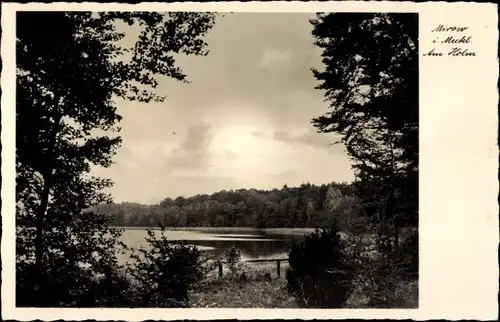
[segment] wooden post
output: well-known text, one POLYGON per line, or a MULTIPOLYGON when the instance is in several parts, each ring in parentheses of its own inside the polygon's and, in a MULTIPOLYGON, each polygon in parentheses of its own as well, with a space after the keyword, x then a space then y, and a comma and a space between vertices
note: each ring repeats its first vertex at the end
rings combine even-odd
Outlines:
POLYGON ((279 278, 280 276, 280 260, 277 260, 277 274, 279 278))
POLYGON ((223 276, 223 267, 222 262, 219 261, 218 264, 219 278, 222 278, 223 276))

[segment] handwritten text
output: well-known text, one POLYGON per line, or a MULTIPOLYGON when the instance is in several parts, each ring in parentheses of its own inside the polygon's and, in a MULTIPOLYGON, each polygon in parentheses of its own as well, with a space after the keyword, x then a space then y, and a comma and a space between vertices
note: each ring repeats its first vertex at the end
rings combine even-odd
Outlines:
POLYGON ((470 29, 466 26, 460 26, 439 24, 431 30, 433 37, 431 41, 432 45, 432 48, 424 52, 423 56, 436 57, 448 56, 453 57, 475 57, 476 53, 469 47, 472 43, 472 35, 463 34, 470 29))

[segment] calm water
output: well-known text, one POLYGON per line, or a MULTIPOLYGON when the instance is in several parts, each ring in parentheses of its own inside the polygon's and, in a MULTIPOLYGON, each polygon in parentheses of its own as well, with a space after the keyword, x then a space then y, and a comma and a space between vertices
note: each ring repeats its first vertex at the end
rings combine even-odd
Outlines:
MULTIPOLYGON (((187 230, 178 229, 167 230, 166 235, 169 240, 176 241, 185 240, 188 244, 196 246, 206 254, 212 256, 220 256, 225 250, 233 245, 240 250, 242 256, 242 260, 252 259, 286 257, 293 241, 300 242, 306 233, 313 231, 313 229, 303 228, 252 229, 244 228, 187 228, 187 230)), ((147 235, 145 229, 139 229, 135 228, 125 230, 122 237, 124 243, 133 248, 138 248, 142 246, 146 246, 145 238, 147 235)), ((122 262, 128 261, 128 255, 123 255, 122 262)))

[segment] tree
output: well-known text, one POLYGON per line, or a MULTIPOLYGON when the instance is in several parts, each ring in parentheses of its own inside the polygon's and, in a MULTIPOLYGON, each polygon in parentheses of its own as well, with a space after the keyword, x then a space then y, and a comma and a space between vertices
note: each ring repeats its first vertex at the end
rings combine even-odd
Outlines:
POLYGON ((345 252, 345 246, 340 237, 338 230, 334 222, 331 229, 319 231, 306 235, 302 243, 293 245, 289 254, 289 262, 290 266, 286 273, 288 291, 295 297, 299 305, 304 307, 327 308, 339 308, 347 299, 351 291, 350 281, 352 277, 350 271, 345 252))
POLYGON ((214 23, 213 14, 191 13, 110 12, 19 12, 17 19, 17 84, 16 119, 17 133, 16 140, 17 254, 19 294, 29 297, 31 305, 59 305, 63 302, 71 304, 84 296, 74 290, 85 290, 83 280, 91 281, 96 273, 108 274, 109 268, 116 265, 116 253, 120 246, 117 238, 122 232, 108 228, 108 217, 82 211, 101 202, 111 202, 110 196, 100 191, 111 185, 111 181, 89 176, 91 166, 110 167, 112 157, 121 142, 120 137, 102 134, 119 132, 118 124, 121 118, 117 113, 114 98, 120 98, 145 102, 164 99, 153 91, 157 84, 156 75, 162 75, 186 82, 186 76, 175 64, 174 53, 205 55, 203 37, 214 23), (117 20, 142 28, 133 49, 120 47, 120 41, 124 35, 116 30, 117 20), (46 295, 53 283, 57 283, 65 290, 58 299, 46 295), (123 58, 125 53, 132 50, 131 60, 123 58), (92 266, 92 273, 83 269, 82 265, 92 266))
POLYGON ((332 186, 330 187, 329 187, 326 193, 324 205, 326 209, 333 212, 340 208, 342 204, 342 200, 344 196, 342 194, 339 189, 336 188, 332 186))
MULTIPOLYGON (((156 226, 156 220, 169 227, 180 226, 212 226, 255 227, 259 228, 268 227, 295 227, 303 225, 309 227, 328 228, 331 224, 331 218, 337 217, 341 229, 352 228, 351 219, 357 217, 357 207, 358 199, 354 197, 352 185, 333 183, 320 187, 314 185, 299 187, 268 190, 240 189, 236 191, 192 196, 184 198, 182 208, 176 205, 173 199, 167 198, 158 205, 143 205, 131 203, 109 204, 101 204, 91 209, 97 213, 113 216, 113 225, 121 221, 126 226, 156 226), (124 220, 117 218, 118 213, 123 213, 124 220)), ((359 218, 366 222, 366 218, 359 218)))
POLYGON ((398 243, 398 227, 405 222, 415 224, 418 206, 417 196, 418 178, 418 52, 417 44, 418 30, 418 18, 416 14, 358 13, 332 13, 328 14, 318 14, 316 19, 311 20, 316 45, 323 50, 322 56, 325 67, 323 71, 313 70, 314 75, 320 83, 317 88, 325 91, 326 100, 330 103, 330 111, 325 115, 312 120, 319 132, 338 134, 354 163, 357 194, 364 203, 363 211, 385 227, 388 222, 394 223, 394 240, 398 243))
POLYGON ((155 234, 155 230, 147 230, 148 237, 146 237, 148 247, 141 247, 136 254, 135 252, 132 256, 135 261, 130 273, 138 281, 138 300, 141 306, 150 307, 181 307, 186 306, 189 291, 203 278, 203 268, 199 250, 194 246, 187 245, 185 242, 170 242, 165 235, 165 228, 161 226, 159 239, 155 234))
POLYGON ((237 278, 242 265, 241 260, 241 253, 239 249, 238 249, 233 245, 227 249, 223 255, 223 257, 228 266, 230 273, 230 278, 233 279, 237 278))

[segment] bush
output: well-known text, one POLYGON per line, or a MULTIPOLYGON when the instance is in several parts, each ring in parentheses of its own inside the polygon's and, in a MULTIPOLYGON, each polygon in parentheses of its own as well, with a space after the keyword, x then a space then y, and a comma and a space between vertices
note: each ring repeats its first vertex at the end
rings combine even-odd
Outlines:
POLYGON ((374 252, 367 250, 367 245, 359 238, 352 238, 347 254, 350 261, 350 266, 354 268, 354 277, 352 281, 352 288, 358 296, 354 296, 349 302, 360 302, 355 299, 361 297, 367 299, 362 304, 358 303, 349 303, 355 307, 397 308, 408 307, 416 307, 418 304, 418 285, 417 281, 418 273, 418 235, 415 234, 404 240, 403 240, 399 248, 394 249, 387 243, 388 239, 382 238, 380 242, 381 247, 374 252))
POLYGON ((97 277, 93 278, 92 288, 80 299, 83 300, 82 307, 130 307, 136 305, 135 300, 135 292, 129 278, 123 272, 116 270, 112 270, 110 269, 105 276, 97 277))
POLYGON ((402 271, 410 277, 417 277, 419 268, 419 243, 418 232, 414 232, 408 237, 404 239, 399 248, 396 255, 400 260, 401 264, 400 264, 402 271))
POLYGON ((302 243, 293 245, 289 255, 289 262, 290 266, 286 273, 286 277, 288 284, 288 290, 295 298, 298 305, 302 307, 335 308, 341 307, 348 297, 351 291, 351 287, 350 282, 352 277, 349 266, 346 261, 344 250, 345 246, 339 235, 335 222, 331 229, 319 231, 306 235, 302 243))
POLYGON ((35 240, 34 232, 30 227, 33 220, 33 212, 23 208, 19 209, 16 215, 17 224, 16 241, 16 306, 29 307, 75 307, 116 306, 128 299, 122 295, 128 291, 128 281, 120 277, 117 273, 122 267, 118 264, 117 255, 121 252, 126 250, 126 246, 120 241, 122 231, 118 229, 111 229, 108 225, 109 217, 82 210, 78 208, 67 210, 65 205, 54 204, 46 216, 42 239, 42 256, 41 267, 35 266, 35 240))
POLYGON ((234 278, 238 277, 238 275, 241 269, 241 253, 233 244, 226 252, 224 255, 224 259, 228 265, 228 267, 230 271, 230 278, 234 278))
POLYGON ((382 256, 371 263, 369 263, 365 266, 364 279, 368 281, 365 291, 369 298, 368 306, 379 308, 402 308, 413 307, 419 303, 411 299, 416 296, 418 289, 411 286, 417 281, 414 279, 409 279, 397 261, 388 256, 382 256))
POLYGON ((141 306, 150 307, 184 307, 188 298, 188 293, 197 283, 203 279, 204 273, 199 251, 196 247, 187 245, 185 242, 169 242, 164 234, 164 229, 162 226, 160 239, 155 236, 154 230, 148 230, 146 240, 150 247, 148 248, 141 248, 131 256, 135 259, 134 265, 131 269, 131 275, 137 280, 138 300, 141 306))
POLYGON ((47 267, 41 277, 42 283, 38 283, 42 289, 36 290, 32 285, 36 285, 33 279, 35 275, 33 265, 18 265, 16 284, 16 306, 25 307, 31 307, 35 306, 42 307, 128 307, 133 305, 130 294, 132 290, 130 283, 126 276, 118 272, 117 267, 107 267, 107 274, 96 274, 92 268, 83 268, 75 266, 69 267, 61 265, 57 267, 47 267))
POLYGON ((45 264, 42 275, 36 274, 36 270, 34 264, 18 263, 16 273, 16 306, 21 307, 58 307, 71 306, 80 296, 83 292, 75 292, 78 290, 76 281, 81 282, 81 289, 87 289, 88 281, 83 279, 81 275, 81 271, 76 269, 70 270, 65 267, 52 268, 45 264))

